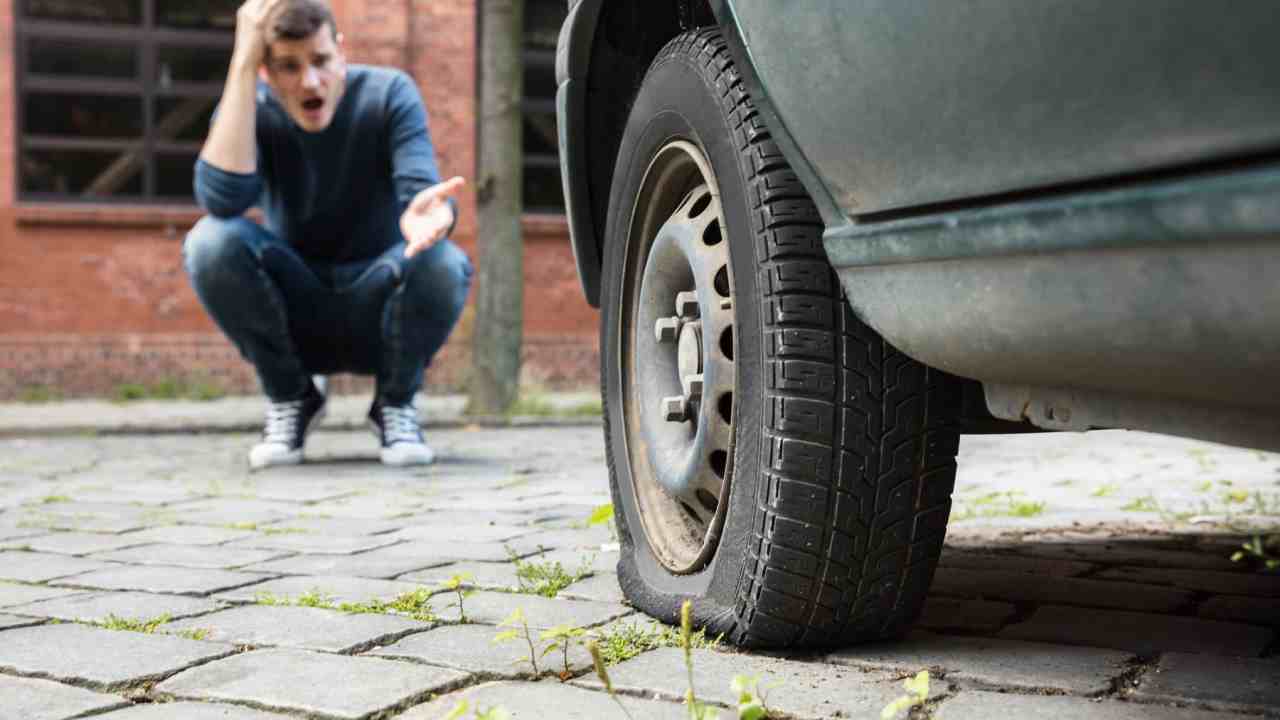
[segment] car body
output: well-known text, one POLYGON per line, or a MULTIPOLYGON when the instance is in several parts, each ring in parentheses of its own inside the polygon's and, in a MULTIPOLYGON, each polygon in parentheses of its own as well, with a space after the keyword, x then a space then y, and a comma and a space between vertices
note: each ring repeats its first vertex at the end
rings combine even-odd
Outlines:
POLYGON ((856 315, 906 355, 980 385, 976 412, 1057 431, 1106 427, 1143 429, 1280 450, 1280 171, 1280 14, 1265 0, 1242 0, 1225 6, 1181 0, 976 0, 965 3, 821 0, 781 3, 769 0, 575 0, 564 25, 557 58, 559 132, 567 209, 578 267, 588 302, 599 306, 605 209, 620 136, 639 80, 662 45, 685 28, 716 24, 775 138, 822 215, 825 250, 856 315))

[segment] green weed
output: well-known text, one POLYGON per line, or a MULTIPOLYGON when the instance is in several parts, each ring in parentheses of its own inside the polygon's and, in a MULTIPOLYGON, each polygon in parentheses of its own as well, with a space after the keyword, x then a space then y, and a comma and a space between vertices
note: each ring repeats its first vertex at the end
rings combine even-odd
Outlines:
POLYGON ((211 631, 207 628, 194 628, 192 629, 179 631, 173 634, 188 639, 198 641, 204 641, 209 635, 211 631))
POLYGON ((471 573, 460 573, 452 576, 445 581, 441 586, 446 590, 455 593, 457 599, 456 606, 459 611, 459 623, 468 623, 468 619, 465 611, 464 604, 465 598, 474 594, 474 589, 465 589, 464 584, 474 578, 471 573))
POLYGON ((171 615, 165 614, 154 618, 148 619, 123 618, 111 613, 105 620, 89 623, 110 630, 137 632, 147 634, 153 634, 159 626, 169 622, 171 615))
POLYGON ((518 592, 552 598, 556 597, 561 590, 591 574, 590 568, 592 559, 585 558, 581 567, 570 574, 559 561, 532 561, 519 558, 509 547, 508 552, 515 567, 518 585, 518 592))
POLYGON ((187 379, 164 378, 152 383, 123 383, 114 387, 111 393, 111 398, 114 402, 123 403, 145 400, 178 400, 211 401, 225 397, 226 393, 221 386, 206 378, 195 377, 187 379))
POLYGON ((928 670, 922 670, 913 677, 903 681, 903 686, 906 691, 905 695, 894 700, 883 708, 880 716, 882 720, 893 720, 905 711, 909 711, 913 708, 924 706, 929 694, 930 676, 928 670))
MULTIPOLYGON (((524 613, 522 608, 517 608, 499 624, 498 628, 506 628, 493 637, 492 642, 497 643, 523 639, 528 646, 528 656, 527 661, 530 665, 535 677, 541 674, 537 661, 540 656, 537 650, 524 613)), ((515 663, 525 662, 525 658, 516 658, 515 663)))
MULTIPOLYGON (((647 627, 634 623, 618 623, 611 626, 605 631, 596 631, 595 638, 600 648, 601 655, 607 665, 613 665, 635 657, 647 651, 665 647, 680 647, 682 640, 680 634, 676 630, 652 621, 647 627)), ((690 640, 695 649, 718 647, 722 638, 706 639, 705 628, 692 633, 690 640)))
POLYGON ((1234 562, 1241 562, 1250 559, 1260 563, 1269 571, 1280 570, 1280 534, 1265 537, 1256 534, 1247 542, 1241 545, 1241 549, 1233 553, 1230 559, 1234 562))
POLYGON ((63 398, 62 392, 55 388, 43 385, 35 385, 22 388, 19 392, 16 398, 17 402, 29 404, 42 404, 61 401, 63 398))
POLYGON ((1044 512, 1047 503, 1040 501, 1022 500, 1020 491, 1007 491, 1005 492, 992 492, 966 502, 958 500, 950 520, 960 521, 978 518, 1013 517, 1025 518, 1036 517, 1044 512))
POLYGON ((1090 493, 1091 497, 1099 498, 1108 497, 1114 494, 1119 489, 1113 484, 1107 483, 1097 488, 1090 493))
POLYGON ((71 502, 72 498, 65 495, 48 495, 39 499, 39 504, 51 504, 71 502))
POLYGON ((562 682, 569 680, 572 676, 570 668, 568 655, 570 650, 587 633, 585 629, 569 625, 559 625, 540 633, 540 640, 547 641, 540 654, 544 657, 557 650, 561 651, 563 662, 563 669, 559 676, 562 682))
MULTIPOLYGON (((484 710, 477 705, 472 716, 472 720, 511 720, 512 716, 504 707, 496 706, 484 710)), ((462 720, 471 709, 470 704, 465 700, 460 700, 444 718, 444 720, 462 720)))
POLYGON ((1147 495, 1133 500, 1121 507, 1122 510, 1138 512, 1160 512, 1160 506, 1155 497, 1151 495, 1147 495))

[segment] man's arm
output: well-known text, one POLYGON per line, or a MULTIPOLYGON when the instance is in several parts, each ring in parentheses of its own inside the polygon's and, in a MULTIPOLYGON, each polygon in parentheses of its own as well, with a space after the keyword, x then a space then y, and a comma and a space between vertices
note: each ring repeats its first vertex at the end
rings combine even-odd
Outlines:
POLYGON ((403 209, 400 223, 406 242, 405 257, 410 257, 428 248, 451 232, 457 220, 457 203, 451 196, 465 184, 465 180, 457 176, 441 183, 427 124, 426 111, 417 88, 407 76, 399 75, 391 88, 389 97, 388 138, 392 161, 392 178, 396 193, 403 209))
POLYGON ((197 164, 195 184, 196 196, 201 205, 218 215, 238 215, 244 212, 258 196, 261 186, 257 173, 256 110, 257 74, 265 56, 270 22, 282 0, 248 0, 237 11, 236 39, 222 97, 197 164))

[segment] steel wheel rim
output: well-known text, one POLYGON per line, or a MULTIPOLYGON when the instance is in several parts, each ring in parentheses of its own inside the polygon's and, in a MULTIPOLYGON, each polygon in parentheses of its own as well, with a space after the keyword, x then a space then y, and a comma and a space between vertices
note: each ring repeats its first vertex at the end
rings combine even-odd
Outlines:
POLYGON ((627 242, 633 266, 642 261, 642 269, 627 281, 623 358, 624 413, 635 497, 644 532, 657 559, 672 573, 687 574, 704 568, 718 546, 732 484, 733 410, 736 382, 732 276, 718 187, 704 154, 695 144, 677 139, 657 152, 638 191, 627 242))

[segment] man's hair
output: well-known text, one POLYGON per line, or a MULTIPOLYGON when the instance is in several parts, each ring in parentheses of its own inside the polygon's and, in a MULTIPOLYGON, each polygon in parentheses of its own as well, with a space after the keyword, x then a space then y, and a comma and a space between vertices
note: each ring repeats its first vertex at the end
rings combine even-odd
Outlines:
POLYGON ((272 26, 272 39, 295 40, 303 40, 312 36, 324 26, 328 25, 332 33, 337 34, 336 23, 327 0, 286 0, 282 8, 278 13, 272 26))

